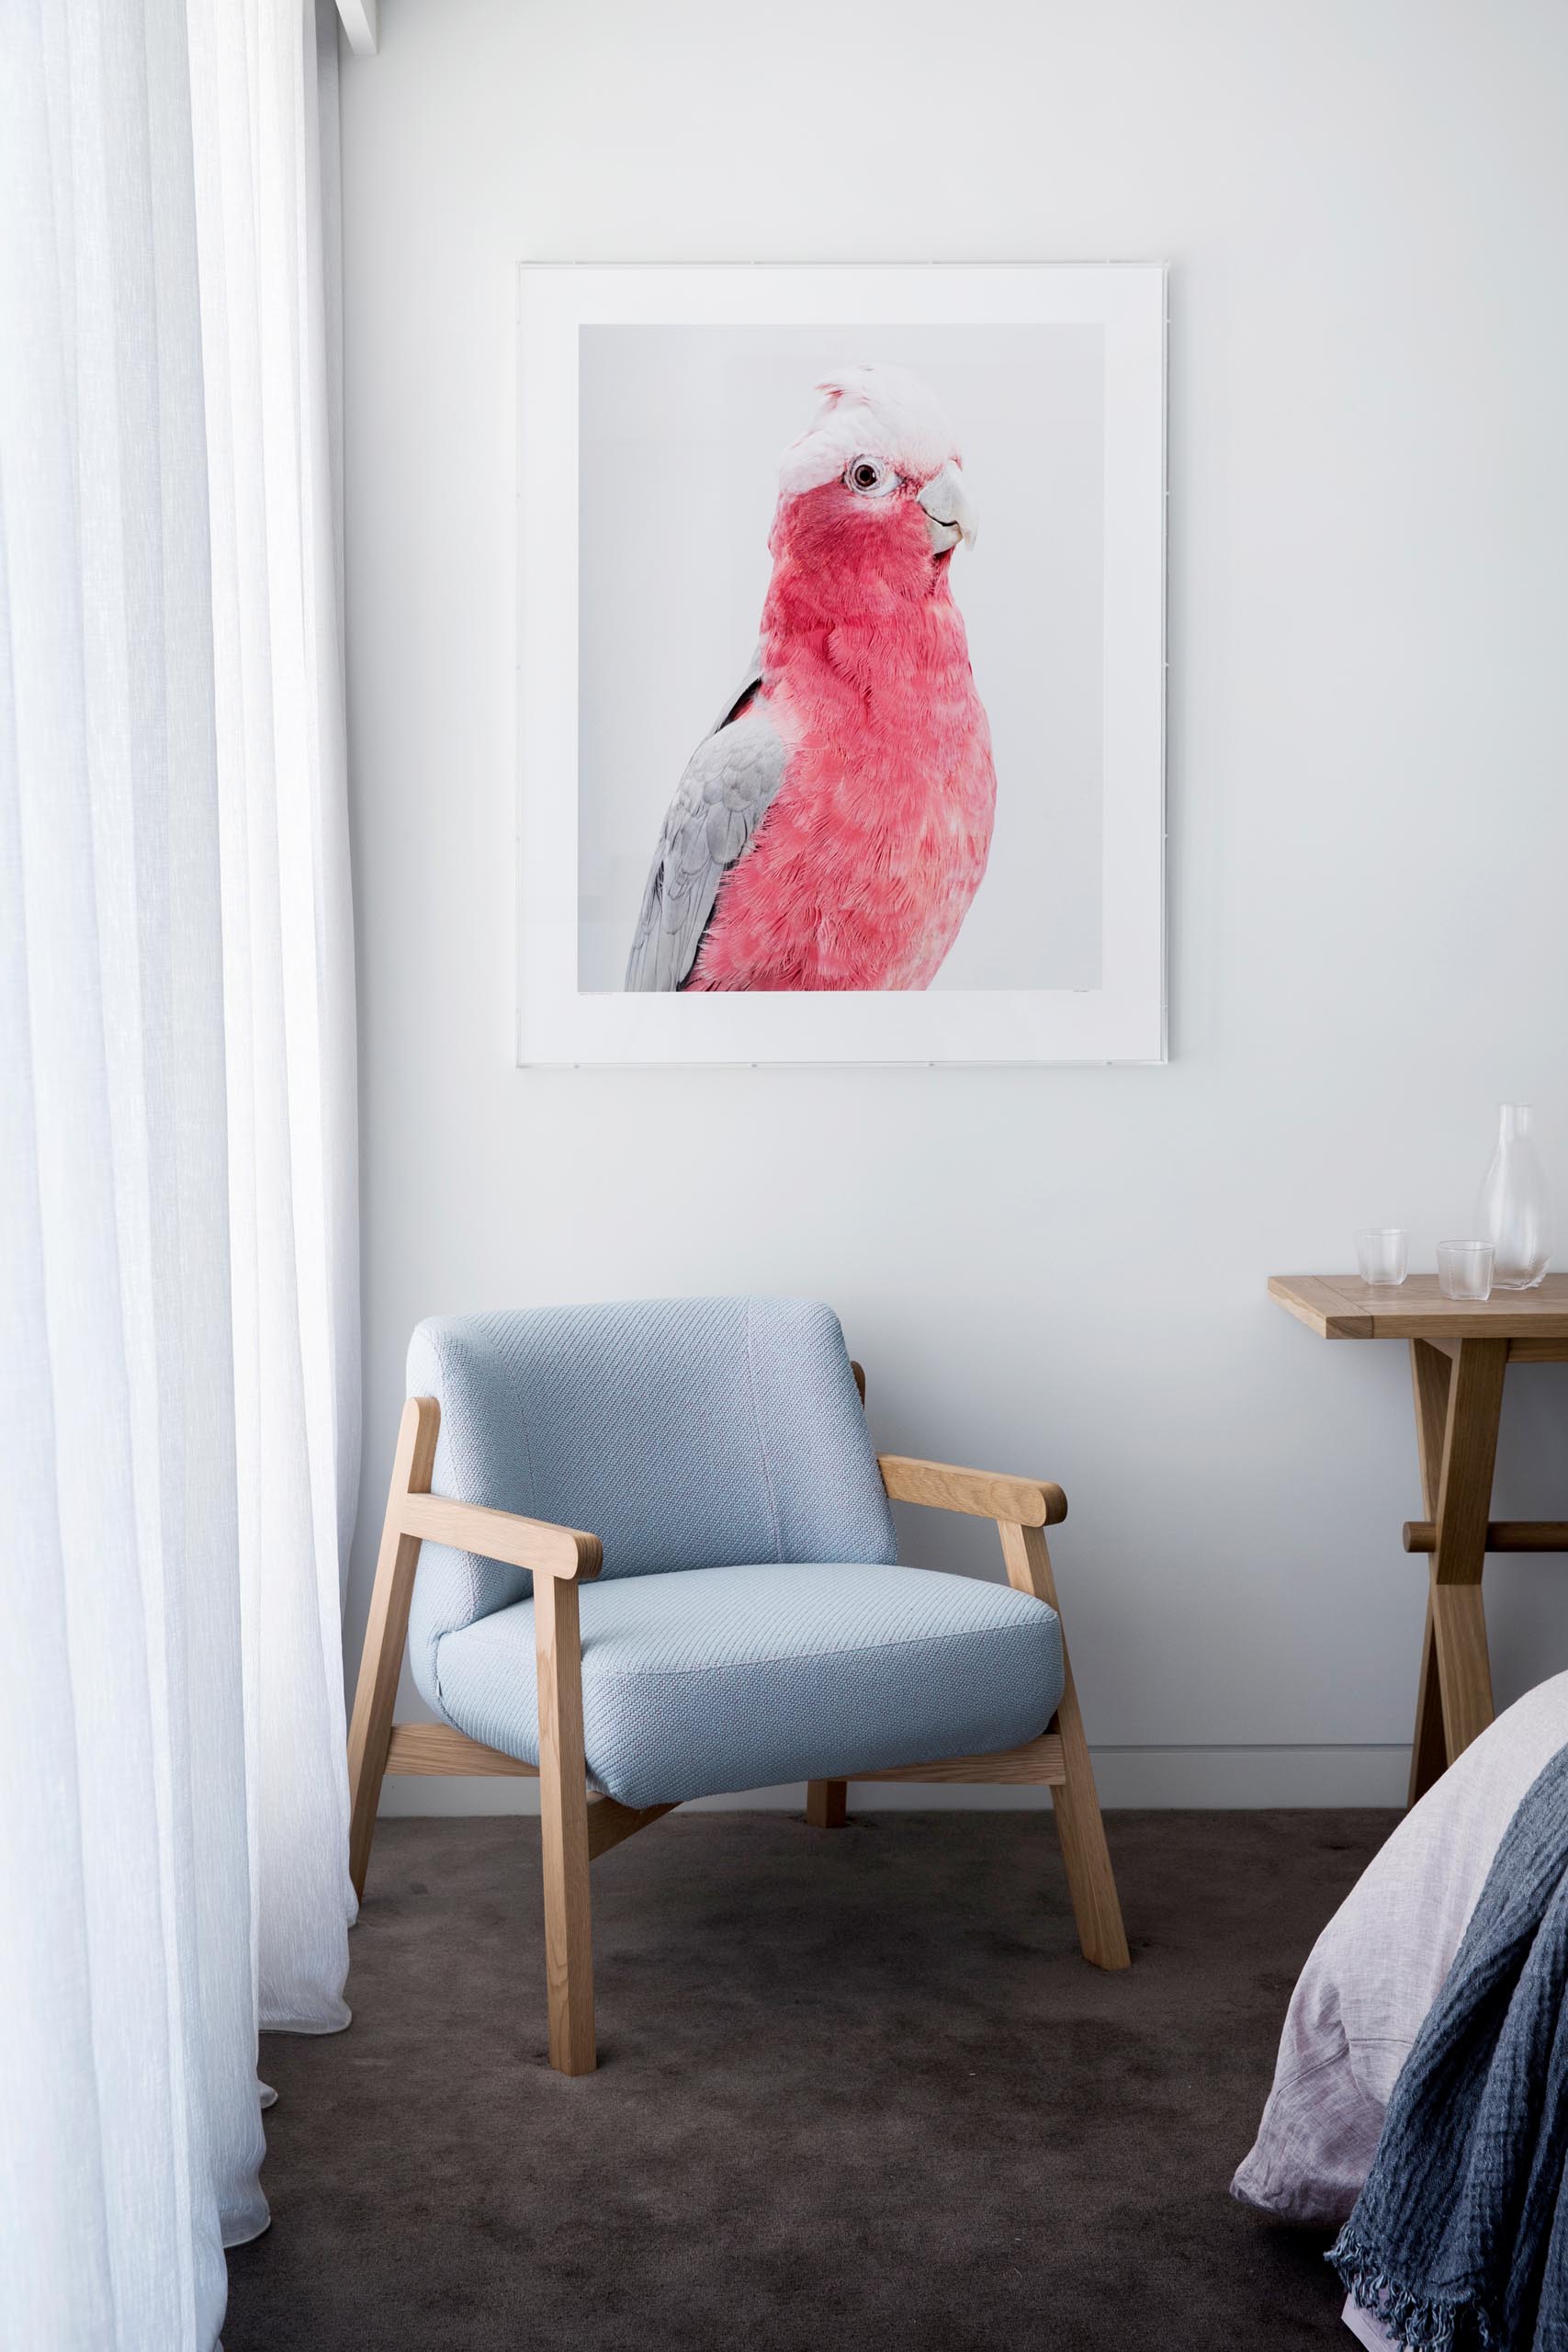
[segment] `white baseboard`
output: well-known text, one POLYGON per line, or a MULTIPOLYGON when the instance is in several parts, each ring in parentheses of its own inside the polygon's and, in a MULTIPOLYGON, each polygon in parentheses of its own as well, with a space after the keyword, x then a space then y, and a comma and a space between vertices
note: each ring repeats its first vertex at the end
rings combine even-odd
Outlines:
MULTIPOLYGON (((1106 1747, 1092 1750, 1098 1789, 1105 1808, 1384 1807, 1404 1805, 1409 1761, 1407 1745, 1106 1747)), ((537 1812, 537 1783, 514 1779, 398 1776, 384 1782, 379 1811, 383 1816, 533 1814, 537 1812)), ((1037 1809, 1050 1804, 1044 1787, 865 1782, 850 1784, 853 1810, 1037 1809)), ((805 1788, 795 1785, 694 1800, 689 1810, 802 1810, 805 1788)))

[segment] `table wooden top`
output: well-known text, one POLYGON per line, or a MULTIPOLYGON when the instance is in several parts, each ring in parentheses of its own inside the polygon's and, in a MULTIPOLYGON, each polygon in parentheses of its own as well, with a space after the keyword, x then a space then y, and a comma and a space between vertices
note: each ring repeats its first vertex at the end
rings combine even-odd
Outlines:
POLYGON ((1269 1295, 1317 1334, 1329 1339, 1498 1339, 1568 1345, 1568 1273, 1548 1273, 1540 1286, 1530 1291, 1496 1291, 1485 1301, 1455 1301, 1440 1295, 1436 1273, 1414 1273, 1399 1287, 1367 1285, 1355 1274, 1274 1276, 1269 1280, 1269 1295))

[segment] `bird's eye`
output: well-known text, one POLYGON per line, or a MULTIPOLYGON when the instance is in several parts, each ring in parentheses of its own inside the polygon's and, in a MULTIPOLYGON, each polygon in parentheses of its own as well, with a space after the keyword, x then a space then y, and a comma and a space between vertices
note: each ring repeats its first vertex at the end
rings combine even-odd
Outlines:
POLYGON ((877 458, 863 454, 852 459, 843 476, 844 485, 860 495, 869 497, 884 497, 897 488, 899 478, 892 468, 877 458))

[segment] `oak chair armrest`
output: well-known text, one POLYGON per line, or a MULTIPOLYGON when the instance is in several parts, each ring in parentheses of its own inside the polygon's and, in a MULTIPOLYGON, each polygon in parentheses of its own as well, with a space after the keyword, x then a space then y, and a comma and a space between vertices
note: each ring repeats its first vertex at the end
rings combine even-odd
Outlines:
POLYGON ((1014 1525, 1039 1527, 1059 1523, 1067 1514, 1066 1497, 1059 1486, 909 1457, 884 1454, 877 1457, 886 1490, 891 1499, 944 1509, 1014 1525))
POLYGON ((402 1533, 471 1553, 561 1582, 574 1583, 597 1577, 602 1566, 602 1542, 593 1534, 519 1515, 424 1493, 408 1493, 397 1504, 398 1525, 402 1533))

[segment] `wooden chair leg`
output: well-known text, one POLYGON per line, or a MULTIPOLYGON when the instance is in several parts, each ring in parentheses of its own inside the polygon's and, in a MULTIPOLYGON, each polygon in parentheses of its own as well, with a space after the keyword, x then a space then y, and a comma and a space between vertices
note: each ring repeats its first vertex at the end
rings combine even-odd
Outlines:
MULTIPOLYGON (((1105 1970, 1122 1970, 1131 1965, 1128 1947, 1070 1663, 1064 1636, 1064 1688, 1055 1724, 1063 1744, 1064 1784, 1052 1787, 1052 1799, 1081 1948, 1085 1960, 1105 1970)), ((998 1525, 1010 1583, 1060 1611, 1043 1529, 1003 1521, 998 1525)))
POLYGON ((541 1836, 545 1913, 549 2061, 555 2069, 570 2076, 596 2069, 592 1982, 589 1836, 581 1687, 579 1596, 577 1584, 536 1575, 534 1583, 539 1724, 541 1836))
POLYGON ((1130 1957, 1097 1793, 1079 1721, 1077 1742, 1068 1736, 1064 1715, 1059 1711, 1058 1721, 1067 1756, 1066 1782, 1052 1788, 1051 1794, 1083 1957, 1092 1964, 1111 1972, 1130 1967, 1130 1957), (1071 1760, 1075 1746, 1081 1750, 1081 1760, 1071 1760))
POLYGON ((809 1825, 821 1829, 844 1826, 847 1807, 847 1782, 841 1780, 820 1780, 807 1782, 807 1818, 809 1825))
POLYGON ((350 1873, 356 1895, 362 1899, 390 1736, 421 1539, 399 1532, 398 1507, 406 1494, 429 1492, 440 1421, 439 1403, 429 1397, 408 1399, 402 1415, 348 1739, 350 1802, 350 1873))

